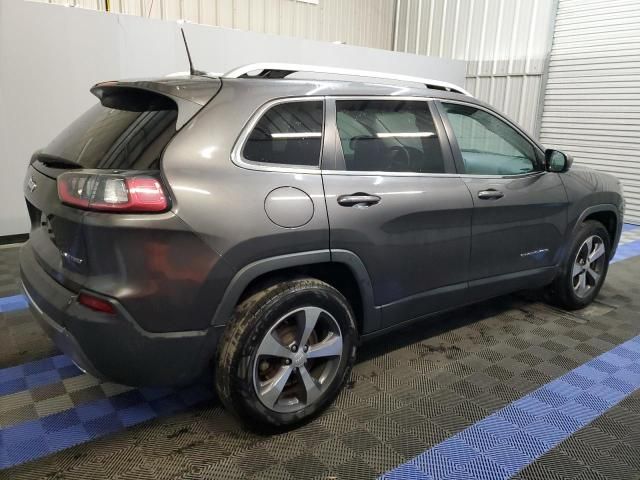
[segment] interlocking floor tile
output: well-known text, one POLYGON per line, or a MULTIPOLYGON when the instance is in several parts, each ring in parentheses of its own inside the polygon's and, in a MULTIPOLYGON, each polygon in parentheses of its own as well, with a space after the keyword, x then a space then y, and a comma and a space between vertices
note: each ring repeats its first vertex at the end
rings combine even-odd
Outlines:
MULTIPOLYGON (((640 296, 636 287, 640 257, 614 263, 597 303, 582 311, 564 312, 541 302, 535 294, 515 295, 464 308, 386 336, 363 347, 348 386, 329 411, 295 432, 267 437, 246 432, 210 397, 150 389, 135 390, 97 380, 80 372, 56 350, 27 311, 0 312, 0 452, 0 465, 26 462, 0 472, 0 480, 152 478, 156 479, 277 478, 374 478, 434 447, 441 463, 407 463, 396 478, 427 478, 434 473, 454 478, 492 478, 514 475, 520 479, 554 479, 640 478, 640 396, 616 370, 637 357, 633 349, 594 363, 587 375, 569 374, 560 385, 553 381, 640 333, 640 296), (607 401, 625 397, 620 403, 600 414, 607 401), (605 380, 597 392, 590 391, 594 380, 605 380), (485 419, 509 405, 495 421, 485 419), (584 422, 588 422, 567 439, 566 434, 584 422), (458 433, 463 443, 449 441, 458 433), (506 441, 510 448, 496 449, 506 441), (539 394, 530 395, 550 382, 539 394), (206 403, 193 404, 198 397, 206 403)), ((0 285, 12 295, 18 295, 16 251, 0 250, 0 285)))

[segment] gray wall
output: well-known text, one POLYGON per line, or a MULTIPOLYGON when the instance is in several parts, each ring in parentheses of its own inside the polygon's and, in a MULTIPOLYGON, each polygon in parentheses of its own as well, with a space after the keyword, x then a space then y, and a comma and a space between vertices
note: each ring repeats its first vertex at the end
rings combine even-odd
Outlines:
POLYGON ((397 51, 464 60, 468 61, 466 88, 474 95, 506 113, 533 134, 537 134, 539 129, 540 106, 546 62, 550 51, 556 0, 398 0, 394 46, 397 51))
MULTIPOLYGON (((47 143, 74 118, 97 100, 87 90, 98 81, 131 77, 156 76, 187 69, 187 65, 177 22, 152 20, 135 16, 110 14, 79 8, 69 8, 19 0, 0 0, 0 135, 3 172, 0 176, 0 236, 28 232, 28 222, 21 191, 25 168, 32 152, 47 143)), ((192 54, 199 68, 209 71, 225 71, 239 65, 261 61, 281 61, 321 64, 424 76, 460 84, 464 82, 465 62, 396 53, 388 51, 305 40, 189 24, 185 28, 191 44, 192 54)))
MULTIPOLYGON (((539 132, 546 64, 550 50, 556 0, 313 0, 315 4, 292 0, 110 0, 111 10, 133 15, 169 19, 184 19, 197 23, 235 28, 244 30, 330 41, 342 40, 349 44, 469 61, 465 85, 470 92, 506 113, 536 136, 539 132)), ((66 4, 95 9, 105 9, 105 0, 37 0, 51 3, 66 4)))
MULTIPOLYGON (((388 49, 392 48, 394 9, 395 0, 318 0, 312 1, 284 0, 110 0, 111 11, 115 12, 168 20, 184 19, 194 23, 317 40, 328 41, 343 41, 351 45, 388 49)), ((38 0, 43 2, 77 6, 85 8, 105 10, 106 0, 38 0)))

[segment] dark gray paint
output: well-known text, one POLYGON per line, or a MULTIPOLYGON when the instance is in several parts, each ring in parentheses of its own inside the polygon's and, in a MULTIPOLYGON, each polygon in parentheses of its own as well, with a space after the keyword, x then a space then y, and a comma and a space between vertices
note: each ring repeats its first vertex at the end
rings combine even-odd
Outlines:
POLYGON ((553 265, 561 260, 558 256, 567 225, 567 198, 561 180, 557 174, 543 172, 516 178, 490 178, 472 177, 463 179, 473 198, 474 210, 472 226, 472 251, 469 269, 469 280, 473 280, 553 265), (478 193, 493 189, 505 195, 499 199, 481 199, 478 193), (531 254, 537 251, 541 253, 531 254))
POLYGON ((307 193, 300 189, 289 187, 278 187, 270 192, 267 196, 264 203, 265 212, 271 221, 278 226, 288 228, 295 228, 303 226, 313 218, 314 212, 314 203, 307 193))
MULTIPOLYGON (((368 269, 373 285, 374 304, 381 306, 406 301, 408 307, 417 301, 420 313, 431 313, 433 307, 440 304, 433 299, 409 298, 421 293, 442 287, 466 282, 471 240, 472 201, 462 179, 453 177, 427 176, 405 177, 401 176, 329 174, 324 176, 327 208, 331 222, 331 247, 351 251, 360 257, 368 269), (337 196, 356 192, 371 193, 382 198, 378 204, 367 207, 345 207, 338 204, 337 196)), ((386 318, 383 313, 385 325, 401 319, 386 318)))
MULTIPOLYGON (((614 247, 618 240, 622 223, 622 195, 616 178, 602 173, 574 168, 565 173, 543 172, 543 147, 532 141, 540 153, 541 171, 515 177, 489 177, 458 174, 459 151, 432 99, 460 101, 494 111, 474 98, 435 90, 333 81, 223 79, 219 92, 208 102, 201 101, 202 83, 180 80, 180 99, 201 109, 176 135, 164 152, 161 174, 171 196, 172 211, 157 215, 117 215, 78 211, 59 204, 53 179, 30 168, 28 174, 41 184, 34 193, 25 187, 26 199, 56 219, 53 238, 44 226, 33 225, 32 240, 25 247, 23 275, 29 285, 45 271, 71 300, 74 311, 49 305, 45 314, 93 349, 87 355, 108 355, 92 338, 86 325, 99 324, 102 338, 123 338, 110 355, 120 355, 118 362, 90 358, 93 364, 103 363, 110 375, 139 348, 141 357, 170 353, 173 344, 180 355, 189 355, 188 338, 199 360, 213 356, 221 326, 226 324, 246 287, 259 276, 285 268, 338 262, 349 268, 357 280, 363 305, 361 325, 364 336, 449 308, 518 289, 548 283, 555 276, 577 224, 593 212, 609 211, 617 218, 614 247), (335 129, 333 100, 353 96, 411 97, 431 102, 447 166, 444 174, 353 173, 341 171, 342 157, 335 129), (325 114, 322 167, 285 168, 252 164, 238 155, 247 126, 268 103, 302 98, 325 99, 325 114), (73 300, 80 289, 90 290, 113 302, 121 316, 103 324, 88 316, 73 300), (379 197, 379 201, 367 207, 339 205, 338 197, 357 193, 379 197), (305 192, 289 206, 273 206, 273 192, 305 192), (479 199, 478 192, 493 188, 504 193, 500 199, 479 199), (65 251, 82 260, 79 265, 71 265, 62 255, 65 251), (162 338, 163 347, 152 346, 152 338, 162 338), (544 253, 521 256, 529 252, 547 249, 544 253)), ((185 380, 173 370, 165 376, 154 376, 154 384, 185 380)), ((146 81, 138 86, 166 91, 167 85, 146 81)), ((159 370, 150 359, 147 368, 159 370)), ((136 375, 126 381, 140 383, 136 375)))

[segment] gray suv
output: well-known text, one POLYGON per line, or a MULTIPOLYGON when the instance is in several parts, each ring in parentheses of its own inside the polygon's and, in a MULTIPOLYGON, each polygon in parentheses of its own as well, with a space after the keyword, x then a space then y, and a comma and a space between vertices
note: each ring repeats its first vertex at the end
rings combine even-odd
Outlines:
POLYGON ((100 82, 90 90, 101 101, 75 121, 46 147, 33 155, 23 187, 31 223, 30 239, 21 250, 21 278, 32 309, 59 348, 90 374, 128 385, 180 385, 211 371, 222 403, 253 429, 285 430, 313 418, 336 397, 348 377, 360 342, 452 308, 523 289, 545 287, 549 300, 569 310, 585 307, 598 295, 620 236, 624 204, 619 180, 605 173, 571 167, 571 158, 558 151, 545 149, 510 120, 455 86, 431 80, 354 71, 323 70, 304 66, 252 65, 221 76, 191 75, 148 80, 100 82), (315 73, 316 80, 286 78, 305 69, 315 73), (347 73, 350 80, 326 79, 347 73))

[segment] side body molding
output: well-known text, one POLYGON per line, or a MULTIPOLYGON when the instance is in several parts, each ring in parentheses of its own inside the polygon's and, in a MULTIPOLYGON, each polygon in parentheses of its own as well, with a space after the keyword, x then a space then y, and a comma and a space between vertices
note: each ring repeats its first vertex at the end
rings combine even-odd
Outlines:
POLYGON ((376 330, 380 327, 380 310, 375 307, 371 282, 367 270, 359 257, 352 252, 344 250, 337 250, 331 251, 327 249, 290 254, 259 260, 244 267, 237 272, 229 284, 220 303, 217 308, 212 321, 213 326, 225 326, 232 316, 235 307, 240 297, 248 285, 255 279, 264 274, 287 268, 314 264, 334 262, 344 264, 351 269, 357 281, 361 293, 363 308, 363 334, 369 333, 376 330))

